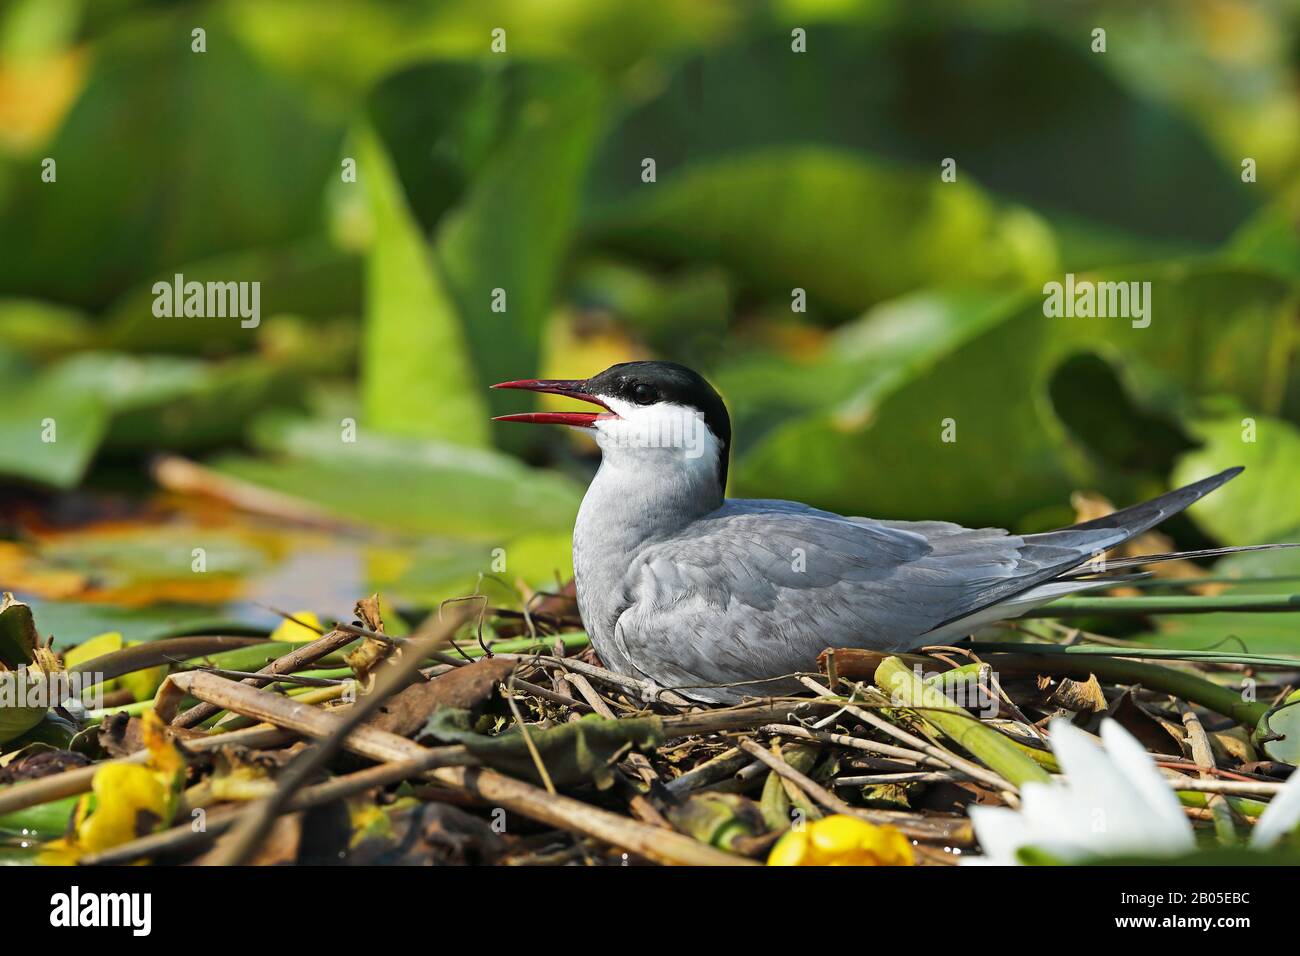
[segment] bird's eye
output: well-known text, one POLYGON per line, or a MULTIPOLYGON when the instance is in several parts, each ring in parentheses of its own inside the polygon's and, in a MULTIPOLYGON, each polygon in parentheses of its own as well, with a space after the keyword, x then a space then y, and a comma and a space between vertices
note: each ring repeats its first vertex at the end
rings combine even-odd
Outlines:
POLYGON ((656 400, 657 396, 655 390, 652 386, 645 384, 637 384, 633 390, 633 398, 636 403, 642 405, 652 404, 656 400))

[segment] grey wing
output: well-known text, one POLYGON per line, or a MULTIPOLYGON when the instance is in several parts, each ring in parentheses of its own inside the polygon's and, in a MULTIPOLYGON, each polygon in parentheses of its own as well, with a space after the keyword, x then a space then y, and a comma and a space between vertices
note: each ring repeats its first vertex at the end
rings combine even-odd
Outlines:
MULTIPOLYGON (((629 661, 661 686, 732 682, 742 677, 764 678, 809 667, 815 655, 828 646, 855 646, 898 651, 960 631, 965 626, 1022 613, 1041 587, 1047 598, 1063 592, 1050 582, 1189 506, 1242 471, 1236 467, 1105 517, 1056 531, 1019 537, 1000 529, 970 529, 944 522, 887 522, 838 516, 792 502, 731 501, 678 536, 647 545, 630 566, 614 638, 629 661)), ((691 693, 704 700, 734 700, 738 693, 691 693)))
MULTIPOLYGON (((649 678, 664 687, 734 682, 739 676, 765 678, 811 667, 816 655, 827 646, 858 646, 885 649, 904 649, 939 622, 977 603, 979 595, 999 582, 1025 572, 1021 539, 999 529, 968 529, 940 522, 888 523, 836 515, 789 502, 732 501, 679 536, 649 545, 636 557, 625 579, 627 605, 613 634, 621 652, 649 678)), ((700 699, 731 700, 736 693, 691 692, 700 699)))

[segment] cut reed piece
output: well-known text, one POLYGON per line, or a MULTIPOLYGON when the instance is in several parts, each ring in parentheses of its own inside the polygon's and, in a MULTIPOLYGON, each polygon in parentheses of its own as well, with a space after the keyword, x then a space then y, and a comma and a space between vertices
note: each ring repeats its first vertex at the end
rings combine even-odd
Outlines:
POLYGON ((750 730, 762 725, 775 722, 791 722, 814 713, 832 709, 834 705, 827 702, 792 699, 755 705, 744 705, 732 708, 708 710, 662 717, 662 723, 666 736, 671 738, 750 730))
MULTIPOLYGON (((845 700, 837 710, 855 717, 867 725, 907 745, 915 750, 937 759, 944 765, 963 772, 973 779, 984 783, 997 791, 1010 793, 1008 782, 998 775, 975 761, 969 760, 909 732, 876 714, 845 700)), ((811 690, 825 697, 833 696, 829 689, 808 678, 801 678, 801 682, 811 690)), ((860 693, 876 695, 883 703, 888 699, 874 687, 865 687, 859 684, 855 690, 855 696, 860 693)))
POLYGON ((956 743, 1017 788, 1028 782, 1050 782, 1050 775, 1000 733, 986 726, 937 688, 926 684, 898 658, 890 657, 881 662, 875 673, 875 683, 901 705, 914 709, 922 720, 956 743))

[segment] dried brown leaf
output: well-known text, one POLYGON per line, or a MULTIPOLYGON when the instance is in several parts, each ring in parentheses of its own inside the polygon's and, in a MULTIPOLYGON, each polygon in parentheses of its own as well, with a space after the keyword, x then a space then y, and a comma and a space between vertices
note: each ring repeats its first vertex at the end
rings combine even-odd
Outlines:
POLYGON ((478 661, 452 670, 429 681, 413 684, 392 697, 370 722, 371 726, 404 736, 411 736, 425 725, 430 715, 439 708, 448 707, 473 711, 482 707, 494 694, 497 685, 508 679, 514 665, 512 661, 493 658, 478 661))

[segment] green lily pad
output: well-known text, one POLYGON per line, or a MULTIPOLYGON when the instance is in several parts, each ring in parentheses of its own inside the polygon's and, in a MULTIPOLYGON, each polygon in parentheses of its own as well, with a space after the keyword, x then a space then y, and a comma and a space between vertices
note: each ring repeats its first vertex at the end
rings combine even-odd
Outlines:
POLYGON ((0 409, 0 475, 61 489, 74 488, 82 479, 108 429, 110 411, 98 396, 65 388, 46 373, 33 379, 20 379, 8 381, 6 398, 0 409))
POLYGON ((293 371, 257 357, 234 358, 220 363, 186 357, 163 355, 132 355, 116 352, 98 351, 75 354, 52 367, 46 375, 46 387, 64 394, 91 396, 102 403, 112 417, 104 441, 111 447, 133 449, 165 447, 176 450, 200 449, 239 439, 250 416, 278 406, 291 407, 298 404, 301 387, 293 371))
POLYGON ((1031 212, 999 206, 972 182, 942 183, 937 173, 821 147, 774 146, 752 153, 696 162, 629 195, 607 210, 589 212, 591 231, 613 247, 662 259, 720 262, 765 294, 789 300, 793 288, 805 289, 812 311, 850 315, 877 302, 932 284, 1010 283, 1047 274, 1056 263, 1051 233, 1031 212), (870 210, 870 215, 844 215, 848 209, 870 210))
POLYGON ((1255 730, 1254 739, 1269 759, 1293 765, 1300 765, 1300 701, 1294 693, 1285 705, 1263 716, 1255 730))

